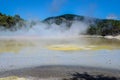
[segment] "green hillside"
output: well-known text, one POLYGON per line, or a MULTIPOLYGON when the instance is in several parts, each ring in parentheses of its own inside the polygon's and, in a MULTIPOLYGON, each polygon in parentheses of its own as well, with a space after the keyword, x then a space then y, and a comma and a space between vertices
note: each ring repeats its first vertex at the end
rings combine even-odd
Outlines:
POLYGON ((93 35, 103 35, 101 36, 110 35, 116 35, 120 34, 120 20, 114 20, 110 19, 112 20, 108 19, 110 20, 106 19, 100 19, 88 17, 82 16, 71 14, 67 14, 63 15, 54 17, 50 17, 44 20, 44 22, 48 23, 49 24, 54 23, 58 25, 62 24, 63 22, 68 24, 66 26, 70 27, 73 22, 76 21, 81 21, 87 23, 85 24, 89 24, 89 28, 87 29, 86 34, 93 35))

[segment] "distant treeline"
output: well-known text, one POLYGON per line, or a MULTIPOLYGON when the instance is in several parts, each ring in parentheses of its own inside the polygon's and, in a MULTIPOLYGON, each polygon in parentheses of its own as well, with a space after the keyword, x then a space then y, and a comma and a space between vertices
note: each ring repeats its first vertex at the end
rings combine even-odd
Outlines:
POLYGON ((118 20, 111 20, 103 19, 105 20, 100 20, 94 24, 90 25, 90 26, 87 31, 88 34, 95 35, 103 35, 101 36, 110 35, 114 35, 112 36, 117 35, 119 35, 120 33, 120 21, 118 20))
MULTIPOLYGON (((55 24, 59 25, 63 23, 66 23, 66 27, 70 28, 73 22, 76 21, 81 21, 87 23, 85 24, 89 24, 89 26, 86 32, 86 34, 91 35, 103 35, 101 36, 110 35, 119 35, 120 33, 120 20, 100 19, 88 17, 82 16, 71 14, 67 14, 63 15, 54 17, 45 18, 47 19, 43 20, 44 23, 51 24, 55 23, 55 24)), ((24 24, 25 26, 25 20, 20 17, 19 15, 11 16, 10 16, 0 13, 0 29, 2 28, 6 29, 15 30, 21 28, 24 24)))

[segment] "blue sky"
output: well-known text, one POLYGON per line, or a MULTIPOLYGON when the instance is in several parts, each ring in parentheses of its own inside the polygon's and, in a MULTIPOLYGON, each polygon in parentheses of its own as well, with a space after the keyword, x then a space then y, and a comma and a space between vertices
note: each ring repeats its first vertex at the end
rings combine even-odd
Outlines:
POLYGON ((68 13, 72 14, 76 14, 79 15, 95 17, 100 18, 111 18, 120 19, 120 0, 0 0, 0 12, 1 12, 8 15, 12 15, 19 14, 22 18, 27 19, 44 19, 51 16, 55 16, 63 14, 68 14, 68 13))

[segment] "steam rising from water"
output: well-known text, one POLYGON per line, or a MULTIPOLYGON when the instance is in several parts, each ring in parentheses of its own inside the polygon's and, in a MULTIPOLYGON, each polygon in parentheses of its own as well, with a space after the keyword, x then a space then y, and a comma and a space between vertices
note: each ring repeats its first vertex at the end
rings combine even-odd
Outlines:
MULTIPOLYGON (((50 24, 45 23, 36 21, 35 23, 34 21, 34 25, 32 21, 28 21, 30 22, 26 22, 24 26, 22 26, 22 28, 18 29, 15 31, 6 30, 6 31, 1 30, 0 35, 1 36, 31 36, 44 37, 48 37, 46 38, 51 37, 68 37, 68 36, 70 37, 75 36, 73 37, 78 36, 81 34, 85 33, 88 26, 89 25, 84 22, 77 21, 73 21, 71 27, 67 27, 66 25, 67 24, 63 22, 62 24, 58 25, 54 23, 50 24)), ((21 26, 16 25, 15 27, 19 27, 21 26)))

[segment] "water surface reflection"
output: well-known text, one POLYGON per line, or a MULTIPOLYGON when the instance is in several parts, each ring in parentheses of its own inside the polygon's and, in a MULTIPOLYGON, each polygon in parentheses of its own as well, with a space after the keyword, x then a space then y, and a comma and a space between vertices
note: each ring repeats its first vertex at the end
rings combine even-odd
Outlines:
POLYGON ((10 40, 2 39, 0 41, 0 71, 6 71, 6 70, 22 68, 29 67, 47 65, 80 65, 85 66, 96 67, 118 69, 120 70, 119 58, 120 54, 120 41, 116 40, 109 40, 101 38, 76 38, 74 39, 40 39, 24 40, 20 40, 8 39, 10 40), (47 47, 53 45, 73 45, 81 47, 84 46, 97 46, 101 49, 93 50, 73 50, 75 51, 69 50, 52 50, 47 47), (104 48, 102 48, 98 46, 102 46, 104 48), (113 48, 111 49, 108 48, 113 48))

